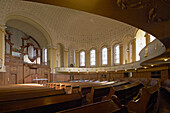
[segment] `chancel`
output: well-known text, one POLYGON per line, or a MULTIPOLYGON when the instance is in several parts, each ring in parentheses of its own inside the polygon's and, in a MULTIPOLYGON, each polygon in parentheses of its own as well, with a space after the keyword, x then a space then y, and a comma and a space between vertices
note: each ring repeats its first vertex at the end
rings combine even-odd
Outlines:
POLYGON ((169 101, 170 95, 170 36, 170 2, 167 0, 0 0, 0 91, 0 112, 19 112, 24 113, 31 112, 36 113, 40 112, 73 113, 166 113, 170 112, 170 105, 169 101))

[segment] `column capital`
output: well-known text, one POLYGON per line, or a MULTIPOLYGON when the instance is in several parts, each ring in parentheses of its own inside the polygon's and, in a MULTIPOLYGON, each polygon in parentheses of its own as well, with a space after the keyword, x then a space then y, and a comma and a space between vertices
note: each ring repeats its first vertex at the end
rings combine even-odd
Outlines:
POLYGON ((46 47, 49 49, 57 49, 57 46, 49 45, 46 47))
POLYGON ((0 21, 0 31, 5 32, 5 29, 7 28, 4 23, 3 25, 0 21))

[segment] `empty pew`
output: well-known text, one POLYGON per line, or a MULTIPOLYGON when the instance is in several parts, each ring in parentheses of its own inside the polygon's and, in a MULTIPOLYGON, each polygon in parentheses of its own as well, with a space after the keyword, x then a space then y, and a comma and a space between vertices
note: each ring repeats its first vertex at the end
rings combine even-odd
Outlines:
POLYGON ((13 92, 9 93, 3 94, 0 93, 0 102, 12 101, 16 100, 27 99, 35 98, 40 97, 38 98, 43 97, 52 96, 63 95, 67 93, 63 90, 65 89, 57 90, 49 90, 51 89, 47 90, 45 89, 43 90, 27 91, 17 92, 11 93, 13 92))
POLYGON ((87 95, 86 99, 88 102, 88 104, 102 101, 103 100, 105 100, 105 98, 109 99, 110 98, 111 100, 111 96, 114 94, 112 86, 108 85, 104 85, 102 86, 93 86, 90 93, 88 94, 87 95))
POLYGON ((170 79, 166 79, 168 80, 165 80, 162 86, 163 90, 164 88, 169 94, 170 92, 170 79))
POLYGON ((119 99, 121 102, 121 103, 126 104, 128 104, 126 103, 134 98, 132 97, 135 97, 138 93, 141 87, 142 89, 143 86, 144 85, 139 82, 135 82, 135 83, 124 85, 116 87, 114 87, 114 95, 116 95, 119 99))
POLYGON ((160 82, 159 82, 153 86, 149 87, 145 88, 147 87, 143 87, 141 90, 142 93, 138 94, 141 95, 139 99, 137 100, 133 100, 128 103, 127 109, 129 113, 133 113, 131 112, 136 113, 156 113, 158 111, 159 101, 159 96, 160 82))
POLYGON ((90 104, 84 106, 78 107, 71 109, 63 111, 58 112, 61 113, 122 113, 121 109, 110 99, 111 100, 106 100, 101 102, 90 104))
POLYGON ((30 113, 35 112, 33 113, 42 112, 46 113, 49 112, 55 112, 63 110, 70 109, 76 107, 78 107, 82 105, 82 99, 80 94, 71 94, 67 95, 62 95, 52 96, 40 97, 28 99, 15 100, 15 101, 0 102, 0 112, 19 112, 30 113))
POLYGON ((122 81, 121 82, 117 82, 111 86, 116 87, 129 84, 131 83, 128 81, 122 81))

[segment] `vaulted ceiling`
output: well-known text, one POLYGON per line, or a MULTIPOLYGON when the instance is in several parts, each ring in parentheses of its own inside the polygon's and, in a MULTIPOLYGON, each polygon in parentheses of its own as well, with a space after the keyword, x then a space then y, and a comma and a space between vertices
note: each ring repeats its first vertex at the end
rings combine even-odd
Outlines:
POLYGON ((40 29, 33 26, 35 25, 31 25, 34 27, 28 27, 33 23, 26 23, 29 21, 24 21, 26 17, 27 18, 31 19, 31 20, 40 25, 47 31, 51 38, 52 42, 54 45, 60 43, 62 43, 67 49, 70 45, 71 46, 77 49, 89 49, 93 47, 98 48, 99 48, 104 45, 108 45, 109 46, 112 44, 120 42, 128 35, 129 37, 129 35, 133 38, 134 38, 137 30, 137 28, 127 24, 118 21, 113 19, 98 15, 94 14, 63 7, 44 4, 40 4, 38 3, 25 1, 15 0, 10 1, 6 0, 2 1, 4 0, 0 1, 0 8, 1 10, 0 21, 5 21, 5 24, 10 25, 8 26, 14 27, 28 34, 29 35, 38 39, 37 42, 42 37, 43 39, 42 33, 41 33, 34 29, 40 29))
POLYGON ((168 0, 27 0, 25 1, 30 1, 48 4, 65 7, 83 11, 99 15, 120 21, 136 27, 141 29, 153 35, 160 40, 164 44, 166 48, 166 52, 154 59, 150 60, 146 62, 159 61, 159 59, 166 58, 170 57, 170 1, 168 0))
POLYGON ((65 7, 88 12, 100 15, 114 19, 127 23, 150 33, 161 40, 165 45, 169 47, 169 44, 167 44, 167 38, 169 38, 170 34, 170 2, 167 0, 118 0, 26 0, 28 1, 32 1, 42 3, 51 4, 53 5, 65 7))

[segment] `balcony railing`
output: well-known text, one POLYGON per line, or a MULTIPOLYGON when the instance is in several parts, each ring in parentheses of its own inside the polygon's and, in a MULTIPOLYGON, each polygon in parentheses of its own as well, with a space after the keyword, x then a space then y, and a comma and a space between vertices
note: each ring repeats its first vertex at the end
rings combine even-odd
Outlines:
POLYGON ((77 68, 71 67, 73 68, 69 67, 58 67, 56 68, 56 72, 69 72, 67 73, 74 72, 97 72, 95 73, 100 72, 115 71, 115 72, 118 71, 123 70, 128 71, 126 70, 141 68, 140 63, 138 60, 137 62, 133 62, 133 63, 126 64, 115 66, 108 67, 104 67, 90 68, 77 68))
POLYGON ((156 57, 164 53, 166 50, 165 45, 164 47, 163 42, 162 44, 159 40, 155 39, 155 40, 147 45, 141 50, 139 54, 140 56, 140 61, 141 63, 145 61, 156 57))

